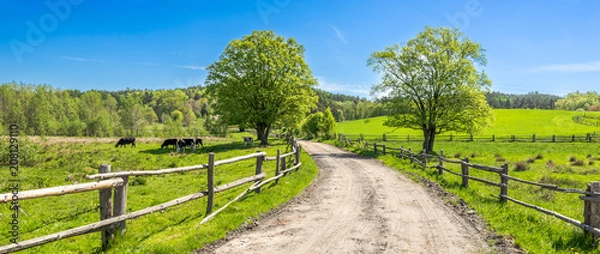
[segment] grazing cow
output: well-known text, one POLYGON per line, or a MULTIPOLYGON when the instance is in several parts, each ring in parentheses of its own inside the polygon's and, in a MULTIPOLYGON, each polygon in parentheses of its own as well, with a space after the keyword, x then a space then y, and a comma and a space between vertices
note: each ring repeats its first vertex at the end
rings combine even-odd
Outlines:
POLYGON ((171 145, 175 148, 177 144, 178 139, 167 139, 162 143, 161 148, 162 149, 166 147, 167 148, 171 145))
POLYGON ((197 139, 185 138, 186 139, 181 139, 178 141, 177 142, 177 152, 179 152, 180 148, 184 153, 187 146, 191 147, 192 151, 195 151, 198 144, 201 144, 203 147, 202 141, 201 139, 197 139))
POLYGON ((243 137, 244 145, 245 147, 249 142, 252 145, 254 145, 254 142, 252 137, 243 137))
POLYGON ((121 146, 121 147, 126 145, 131 143, 132 147, 135 147, 135 138, 121 138, 117 143, 115 146, 116 147, 121 146))

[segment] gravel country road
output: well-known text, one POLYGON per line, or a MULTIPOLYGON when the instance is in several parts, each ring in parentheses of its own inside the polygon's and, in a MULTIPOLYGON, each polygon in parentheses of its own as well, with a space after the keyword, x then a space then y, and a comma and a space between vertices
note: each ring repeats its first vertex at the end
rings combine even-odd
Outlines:
POLYGON ((313 157, 320 171, 315 183, 298 198, 273 214, 261 220, 259 225, 209 251, 226 254, 237 253, 413 253, 489 253, 490 248, 476 228, 453 210, 444 205, 444 201, 429 194, 425 188, 376 160, 359 156, 325 144, 303 141, 299 141, 303 148, 313 157))

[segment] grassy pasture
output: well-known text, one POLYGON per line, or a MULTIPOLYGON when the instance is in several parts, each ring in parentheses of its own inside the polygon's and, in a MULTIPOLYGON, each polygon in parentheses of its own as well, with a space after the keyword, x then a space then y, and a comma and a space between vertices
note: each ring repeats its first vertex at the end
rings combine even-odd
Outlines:
MULTIPOLYGON (((194 153, 178 154, 172 149, 161 150, 159 140, 149 139, 137 143, 137 147, 114 148, 114 142, 107 143, 105 139, 92 142, 80 142, 30 141, 26 138, 20 138, 22 162, 19 175, 22 190, 34 189, 85 182, 84 175, 97 173, 97 167, 104 162, 110 164, 113 172, 120 170, 150 170, 208 163, 208 152, 216 152, 216 161, 261 151, 266 151, 268 156, 275 156, 277 148, 285 151, 286 145, 283 140, 273 139, 270 147, 245 147, 241 139, 227 140, 223 139, 205 140, 205 146, 194 153)), ((307 153, 302 153, 301 158, 303 165, 300 169, 281 179, 279 184, 266 184, 261 194, 249 194, 240 201, 234 203, 207 224, 197 225, 205 216, 206 198, 196 200, 127 222, 127 234, 119 237, 107 253, 187 253, 217 239, 224 237, 227 231, 235 229, 288 200, 302 191, 318 175, 316 166, 307 153)), ((21 201, 24 213, 20 213, 20 241, 99 221, 98 191, 21 201)), ((206 189, 206 170, 156 176, 132 177, 129 181, 127 211, 132 212, 206 189)), ((100 232, 62 240, 23 251, 23 253, 100 253, 100 232)), ((221 185, 254 174, 255 160, 250 160, 215 168, 215 185, 221 185)), ((13 213, 5 204, 0 210, 0 245, 9 245, 8 219, 13 213)), ((249 187, 251 183, 216 195, 214 211, 249 187)), ((4 193, 12 191, 8 187, 9 169, 4 163, 0 168, 0 192, 4 193)), ((263 170, 269 177, 274 175, 275 161, 263 163, 263 170)), ((2 139, 0 146, 8 147, 6 140, 2 139)))
MULTIPOLYGON (((403 172, 427 178, 438 183, 448 191, 455 194, 462 199, 488 222, 492 228, 501 234, 513 236, 516 244, 530 253, 600 253, 597 245, 578 228, 553 217, 510 202, 503 204, 498 201, 499 188, 472 181, 469 188, 462 187, 460 177, 449 174, 439 175, 436 169, 423 169, 391 155, 373 154, 372 149, 372 140, 368 150, 356 145, 350 149, 368 156, 376 157, 388 165, 403 172)), ((600 146, 596 143, 554 143, 470 142, 451 142, 438 140, 435 144, 435 151, 444 150, 445 157, 461 159, 469 158, 471 162, 487 165, 498 166, 509 163, 509 175, 527 180, 552 184, 567 188, 585 189, 589 182, 600 181, 600 146), (517 168, 517 163, 524 167, 517 168)), ((494 110, 496 121, 494 126, 484 133, 489 134, 509 134, 566 135, 599 132, 599 128, 575 123, 572 119, 572 115, 583 114, 578 112, 535 110, 494 110)), ((516 182, 510 180, 508 194, 512 197, 562 214, 583 222, 583 201, 579 200, 578 194, 568 194, 556 192, 516 182)), ((391 133, 391 128, 379 125, 385 118, 373 118, 365 124, 365 120, 339 123, 339 132, 349 135, 394 133, 411 134, 420 135, 418 131, 406 132, 399 130, 391 133)), ((422 142, 393 141, 383 142, 379 139, 376 143, 395 148, 401 146, 417 151, 421 150, 422 142)), ((471 175, 499 183, 499 175, 471 169, 471 175)), ((461 173, 460 166, 446 163, 445 167, 461 173)), ((438 164, 436 160, 428 165, 438 164)))
MULTIPOLYGON (((493 109, 494 121, 493 126, 476 135, 530 135, 534 134, 547 136, 556 135, 579 135, 587 133, 600 133, 600 127, 586 125, 575 123, 572 118, 575 116, 583 115, 583 112, 551 110, 504 109, 493 109)), ((395 128, 382 125, 387 117, 372 118, 338 123, 337 129, 338 133, 349 134, 363 134, 380 135, 384 134, 413 135, 422 135, 422 131, 403 128, 395 128)), ((586 112, 586 116, 600 117, 600 112, 586 112)))

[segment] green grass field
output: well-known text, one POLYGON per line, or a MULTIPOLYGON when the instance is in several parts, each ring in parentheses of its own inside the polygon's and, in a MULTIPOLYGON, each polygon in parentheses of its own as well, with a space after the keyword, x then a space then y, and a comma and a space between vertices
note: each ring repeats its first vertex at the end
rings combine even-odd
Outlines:
MULTIPOLYGON (((460 177, 449 174, 439 175, 436 169, 423 169, 391 155, 373 154, 371 140, 368 152, 362 147, 355 146, 349 149, 362 154, 378 158, 388 165, 403 172, 427 178, 438 183, 448 191, 455 194, 462 199, 488 222, 491 228, 501 234, 513 236, 516 244, 530 253, 600 253, 596 243, 584 234, 582 230, 553 217, 510 202, 503 204, 498 200, 499 188, 472 181, 469 188, 462 187, 460 177)), ((452 142, 437 140, 434 149, 437 153, 442 149, 446 157, 461 159, 466 158, 475 163, 494 166, 509 164, 509 175, 531 181, 554 184, 564 188, 585 189, 588 183, 600 180, 600 145, 596 143, 577 142, 573 143, 523 142, 452 142), (517 170, 515 165, 520 162, 528 167, 524 170, 517 170)), ((494 127, 484 132, 488 134, 513 134, 564 135, 599 132, 599 128, 575 123, 571 117, 583 112, 548 111, 544 110, 494 110, 496 122, 494 127)), ((583 222, 583 201, 578 199, 579 194, 565 194, 511 181, 509 185, 509 196, 562 214, 583 222)), ((381 125, 385 118, 376 118, 366 122, 365 120, 339 123, 338 132, 350 135, 356 135, 360 133, 371 134, 378 137, 377 143, 396 148, 401 146, 417 151, 421 150, 422 142, 393 141, 383 142, 379 139, 382 133, 397 133, 404 130, 395 130, 381 125)), ((472 169, 469 174, 499 183, 499 175, 472 169)), ((446 163, 446 167, 461 173, 460 166, 446 163)), ((412 133, 417 137, 420 133, 415 131, 402 133, 412 133)), ((436 165, 436 160, 428 165, 436 165)))
MULTIPOLYGON (((273 139, 269 147, 245 147, 239 139, 232 140, 209 141, 195 153, 177 154, 170 150, 159 150, 160 142, 138 142, 137 147, 114 148, 114 143, 85 142, 81 143, 32 143, 21 137, 23 164, 19 175, 22 190, 43 188, 85 182, 84 175, 97 173, 97 167, 102 163, 110 164, 113 172, 120 170, 150 170, 208 163, 208 152, 215 152, 218 160, 249 154, 259 150, 267 152, 267 156, 275 156, 277 148, 285 152, 286 146, 282 140, 273 139)), ((127 222, 127 234, 119 237, 107 253, 186 253, 225 236, 227 231, 235 229, 290 199, 307 187, 317 174, 317 168, 308 154, 302 152, 301 159, 303 167, 281 179, 278 184, 267 184, 260 194, 251 193, 229 207, 207 224, 197 225, 205 217, 206 199, 199 199, 127 222)), ((97 191, 83 193, 21 201, 22 210, 19 223, 21 241, 92 223, 99 220, 97 191)), ((130 178, 127 205, 127 212, 135 211, 206 189, 206 170, 178 174, 130 178)), ((22 253, 100 253, 100 232, 57 241, 27 250, 22 253)), ((218 166, 215 171, 215 184, 220 185, 254 174, 256 160, 247 160, 239 163, 218 166)), ((216 195, 214 211, 248 188, 251 183, 216 195)), ((0 213, 2 246, 9 244, 9 232, 5 229, 12 212, 8 206, 2 206, 0 213)), ((5 165, 0 168, 0 193, 10 192, 8 184, 9 168, 5 165)), ((269 177, 274 175, 275 161, 264 162, 263 170, 269 177)), ((5 139, 1 145, 8 147, 5 139)))
MULTIPOLYGON (((552 135, 578 135, 588 133, 600 133, 600 127, 580 124, 573 121, 572 116, 583 115, 583 112, 551 110, 504 109, 494 109, 493 112, 495 120, 492 126, 477 135, 532 135, 532 134, 549 136, 552 135)), ((387 117, 377 117, 373 118, 338 123, 337 132, 345 134, 364 134, 379 135, 383 134, 406 135, 421 135, 422 131, 403 128, 398 128, 382 126, 387 117)), ((600 112, 587 112, 586 115, 591 116, 600 117, 600 112)))

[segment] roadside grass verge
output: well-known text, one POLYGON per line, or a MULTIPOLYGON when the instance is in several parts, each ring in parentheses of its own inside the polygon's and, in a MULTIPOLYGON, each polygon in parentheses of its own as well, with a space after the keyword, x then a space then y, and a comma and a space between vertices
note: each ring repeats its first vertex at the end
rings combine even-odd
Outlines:
MULTIPOLYGON (((202 225, 197 225, 206 215, 206 197, 132 220, 127 220, 127 234, 118 237, 107 253, 188 253, 225 236, 228 231, 236 229, 289 200, 304 190, 318 174, 317 167, 307 153, 303 152, 301 156, 302 167, 279 180, 279 184, 266 184, 260 194, 251 193, 231 205, 210 222, 202 225)), ((262 151, 267 152, 267 156, 275 156, 277 148, 285 152, 286 144, 284 140, 272 139, 268 147, 245 147, 241 141, 215 140, 194 152, 175 153, 173 149, 160 150, 160 143, 140 143, 134 148, 129 147, 115 148, 114 144, 102 143, 57 143, 49 144, 29 142, 25 137, 19 141, 36 149, 36 157, 28 160, 28 166, 22 166, 19 176, 22 190, 43 188, 85 182, 84 175, 97 173, 97 167, 104 162, 110 164, 113 172, 120 170, 150 170, 208 163, 208 152, 216 152, 216 161, 262 151)), ((21 241, 61 231, 99 221, 98 202, 98 193, 93 191, 83 193, 21 201, 22 211, 19 223, 21 241)), ((127 212, 135 211, 206 189, 206 170, 165 175, 130 177, 128 191, 127 212)), ((100 232, 65 239, 23 251, 22 253, 102 253, 100 246, 100 232)), ((217 166, 215 170, 215 184, 220 185, 254 174, 256 161, 251 159, 239 163, 217 166)), ((214 212, 246 189, 251 183, 215 195, 214 212)), ((7 205, 0 208, 0 239, 5 239, 0 245, 9 245, 8 218, 13 214, 7 205)), ((10 192, 8 184, 9 173, 8 166, 2 162, 0 166, 0 189, 2 193, 10 192)), ((275 174, 275 160, 263 163, 263 170, 269 178, 275 174)), ((7 147, 6 140, 2 140, 0 145, 7 147)))
MULTIPOLYGON (((354 152, 381 160, 387 165, 402 172, 414 174, 436 182, 449 192, 455 194, 464 201, 489 223, 490 228, 503 235, 513 236, 516 245, 531 253, 600 253, 597 243, 580 229, 553 217, 508 201, 504 205, 498 201, 499 188, 474 181, 469 181, 469 188, 462 187, 462 178, 449 174, 438 175, 437 169, 426 169, 391 155, 374 154, 371 144, 368 151, 356 146, 345 148, 354 152)), ((436 142, 436 151, 443 150, 446 157, 451 157, 455 154, 461 154, 460 158, 469 157, 470 162, 486 165, 499 166, 505 163, 509 163, 509 175, 531 181, 555 184, 559 187, 585 189, 589 182, 600 181, 600 171, 595 164, 584 163, 575 165, 570 161, 572 157, 585 161, 597 161, 600 155, 597 144, 581 143, 552 144, 546 143, 503 143, 459 142, 436 142), (517 162, 527 163, 528 170, 514 170, 517 162)), ((578 194, 559 193, 510 180, 508 195, 512 197, 562 214, 583 222, 583 201, 578 199, 578 194)), ((422 144, 418 142, 377 142, 396 149, 402 145, 405 149, 411 148, 418 153, 422 144)), ((470 168, 470 175, 499 183, 499 175, 470 168)), ((445 163, 444 166, 456 172, 461 172, 460 165, 445 163)), ((433 160, 428 165, 436 165, 439 161, 433 160)))

